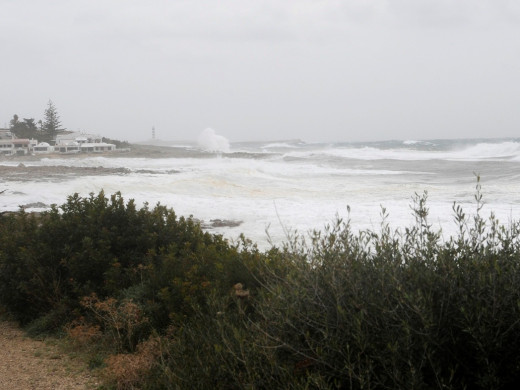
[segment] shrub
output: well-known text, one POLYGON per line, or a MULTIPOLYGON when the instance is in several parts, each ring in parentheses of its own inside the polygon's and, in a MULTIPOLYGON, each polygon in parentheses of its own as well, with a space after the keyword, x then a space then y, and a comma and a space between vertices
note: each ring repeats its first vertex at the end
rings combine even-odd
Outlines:
POLYGON ((113 383, 118 390, 137 389, 145 385, 149 374, 156 363, 156 359, 161 353, 160 339, 156 338, 151 338, 139 344, 136 352, 132 354, 118 354, 109 356, 106 360, 106 366, 104 373, 110 383, 113 383))
POLYGON ((255 265, 259 286, 245 302, 235 297, 214 296, 208 308, 199 311, 173 333, 163 368, 163 383, 156 388, 187 388, 191 377, 191 388, 259 389, 278 388, 362 389, 411 388, 474 388, 487 389, 510 388, 520 380, 520 304, 519 225, 513 222, 507 229, 491 216, 488 222, 480 217, 480 206, 471 224, 455 204, 455 220, 460 224, 460 235, 444 243, 428 223, 425 195, 414 197, 416 224, 403 232, 391 230, 383 217, 381 232, 367 231, 354 234, 348 221, 339 220, 322 232, 313 232, 307 241, 301 236, 296 236, 280 250, 270 250, 265 266, 255 265))
POLYGON ((177 218, 174 212, 163 207, 137 209, 132 201, 125 203, 119 193, 112 196, 69 197, 67 203, 37 218, 22 212, 0 218, 0 304, 36 329, 58 329, 68 321, 68 333, 79 345, 100 344, 106 349, 104 354, 95 348, 92 366, 102 365, 102 357, 112 353, 106 360, 106 372, 112 383, 119 388, 174 389, 190 388, 241 389, 315 389, 462 388, 489 389, 512 388, 520 379, 520 222, 503 225, 493 216, 483 219, 480 187, 477 183, 476 214, 468 217, 460 206, 454 204, 454 217, 460 233, 444 241, 429 223, 426 194, 414 196, 412 208, 415 224, 403 230, 391 230, 383 208, 380 230, 354 233, 349 220, 338 220, 321 231, 292 236, 284 246, 261 253, 256 246, 245 238, 232 247, 221 236, 207 234, 190 218, 177 218))
POLYGON ((169 317, 188 315, 190 301, 202 303, 206 292, 214 288, 220 288, 233 278, 233 274, 248 271, 240 267, 239 254, 220 236, 204 233, 198 224, 190 218, 178 218, 173 211, 160 205, 150 210, 147 205, 138 210, 132 200, 126 203, 118 192, 109 198, 101 193, 84 198, 76 194, 69 197, 64 205, 54 208, 37 218, 24 211, 0 218, 0 302, 23 322, 30 322, 60 307, 66 307, 70 313, 81 311, 80 299, 93 294, 105 298, 124 299, 124 294, 134 294, 136 303, 146 311, 155 326, 161 328, 168 326, 169 317))

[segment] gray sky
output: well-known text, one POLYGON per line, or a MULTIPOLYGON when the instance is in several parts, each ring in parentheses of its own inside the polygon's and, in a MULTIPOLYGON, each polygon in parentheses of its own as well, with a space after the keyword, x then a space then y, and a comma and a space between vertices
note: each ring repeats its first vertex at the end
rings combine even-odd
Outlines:
POLYGON ((0 127, 9 122, 13 114, 41 119, 49 98, 55 103, 65 127, 132 141, 149 139, 154 124, 158 138, 170 140, 194 140, 207 126, 232 141, 289 139, 298 138, 311 142, 480 137, 520 137, 520 1, 516 0, 218 0, 0 0, 0 127))

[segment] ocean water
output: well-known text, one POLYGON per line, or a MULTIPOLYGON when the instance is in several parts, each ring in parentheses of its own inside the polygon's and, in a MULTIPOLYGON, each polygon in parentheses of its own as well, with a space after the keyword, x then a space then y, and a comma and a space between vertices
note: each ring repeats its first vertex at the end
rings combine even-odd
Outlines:
POLYGON ((412 224, 411 199, 414 194, 428 193, 429 220, 435 228, 441 229, 445 238, 456 231, 452 210, 453 202, 459 203, 470 216, 476 209, 475 196, 476 174, 480 175, 484 202, 483 215, 488 216, 493 211, 503 224, 520 218, 520 139, 465 139, 467 140, 391 141, 364 143, 307 143, 299 141, 238 143, 231 143, 225 153, 201 152, 196 144, 171 144, 173 158, 130 158, 122 154, 112 158, 102 155, 77 158, 50 158, 19 160, 0 159, 0 165, 15 166, 21 163, 27 166, 59 166, 125 168, 127 172, 103 175, 80 175, 66 174, 49 177, 41 176, 30 181, 11 177, 0 182, 0 211, 15 210, 21 205, 40 203, 32 210, 41 211, 46 205, 64 203, 67 196, 76 192, 84 196, 102 189, 108 194, 120 191, 125 199, 135 199, 138 204, 148 203, 152 206, 159 203, 173 208, 178 215, 191 215, 206 222, 215 219, 241 221, 239 226, 210 228, 214 232, 233 240, 243 233, 264 248, 269 246, 268 234, 276 245, 286 238, 286 232, 296 230, 302 233, 322 228, 337 217, 350 218, 354 229, 378 230, 381 222, 381 207, 385 207, 389 215, 388 221, 393 228, 403 228, 412 224))

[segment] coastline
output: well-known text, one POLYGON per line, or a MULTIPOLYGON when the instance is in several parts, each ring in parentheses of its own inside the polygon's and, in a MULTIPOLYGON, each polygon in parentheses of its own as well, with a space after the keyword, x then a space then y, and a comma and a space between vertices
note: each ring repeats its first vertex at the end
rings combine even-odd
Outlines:
MULTIPOLYGON (((44 166, 34 166, 25 164, 35 161, 40 161, 44 159, 78 160, 95 157, 112 158, 174 158, 194 156, 195 152, 189 152, 182 148, 142 145, 131 145, 130 150, 125 150, 101 153, 62 154, 58 153, 31 155, 0 156, 0 176, 5 181, 50 181, 59 181, 67 179, 72 176, 124 175, 131 172, 129 169, 121 167, 117 168, 109 168, 100 166, 96 167, 76 167, 64 165, 44 166), (13 162, 18 165, 12 165, 13 162)), ((176 171, 172 170, 164 173, 176 173, 176 171)))
MULTIPOLYGON (((95 167, 89 166, 84 167, 65 165, 29 165, 31 161, 40 161, 44 159, 77 160, 95 157, 112 158, 139 158, 154 159, 165 158, 214 157, 214 154, 197 150, 191 150, 184 147, 179 147, 152 145, 131 144, 129 149, 102 153, 91 153, 69 154, 52 153, 46 154, 15 156, 0 156, 0 176, 3 180, 4 187, 8 187, 9 181, 24 182, 64 182, 74 177, 90 176, 90 177, 115 175, 120 176, 131 174, 132 170, 122 167, 112 168, 100 166, 95 167), (11 165, 14 161, 18 165, 11 165)), ((243 222, 242 220, 221 218, 217 217, 205 220, 195 219, 205 231, 213 231, 219 228, 232 228, 240 226, 243 222)), ((30 213, 37 214, 51 206, 42 202, 19 205, 30 213)), ((152 173, 167 175, 179 173, 172 169, 165 171, 155 171, 152 173)), ((135 171, 139 173, 149 173, 146 169, 135 171)), ((5 211, 0 214, 12 213, 17 211, 5 211)))

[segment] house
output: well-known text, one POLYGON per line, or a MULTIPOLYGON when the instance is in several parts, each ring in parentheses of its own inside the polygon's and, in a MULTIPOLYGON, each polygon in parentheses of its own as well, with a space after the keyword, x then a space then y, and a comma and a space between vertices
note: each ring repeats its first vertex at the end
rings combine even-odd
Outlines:
POLYGON ((47 143, 46 142, 42 142, 33 147, 33 152, 36 154, 46 153, 50 153, 54 151, 54 148, 47 143))
POLYGON ((32 153, 33 149, 37 144, 37 140, 33 139, 23 139, 15 138, 15 135, 8 129, 0 128, 0 155, 24 155, 32 153))
POLYGON ((4 128, 0 128, 0 140, 5 140, 10 139, 8 140, 12 139, 12 134, 9 129, 4 128))
POLYGON ((54 151, 61 153, 65 153, 69 154, 74 153, 78 153, 81 151, 80 148, 80 144, 75 141, 71 141, 73 142, 56 144, 54 148, 54 151))
POLYGON ((66 133, 57 135, 55 142, 55 147, 46 142, 39 142, 33 139, 16 139, 9 130, 0 128, 0 155, 26 155, 32 153, 36 154, 53 153, 71 154, 83 152, 84 153, 101 153, 116 150, 116 145, 103 142, 102 137, 100 136, 75 132, 66 133))
POLYGON ((13 154, 13 145, 11 141, 11 139, 1 139, 0 137, 0 154, 3 155, 9 155, 13 154))
POLYGON ((61 153, 76 153, 80 152, 89 153, 94 153, 110 151, 114 151, 117 147, 113 144, 104 143, 101 136, 76 132, 71 132, 66 134, 59 134, 56 138, 55 151, 61 153))
POLYGON ((102 143, 102 137, 98 135, 87 134, 79 132, 72 132, 68 133, 64 133, 56 135, 55 145, 66 145, 71 143, 76 142, 80 144, 89 143, 102 143))
POLYGON ((102 142, 98 142, 100 143, 85 143, 81 144, 81 152, 92 152, 96 153, 100 152, 113 151, 117 148, 114 144, 110 144, 102 142))
POLYGON ((10 141, 12 146, 11 153, 12 154, 21 155, 25 155, 30 153, 37 144, 37 141, 33 139, 11 139, 10 141))

